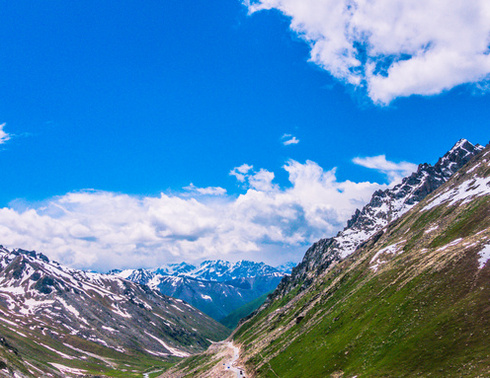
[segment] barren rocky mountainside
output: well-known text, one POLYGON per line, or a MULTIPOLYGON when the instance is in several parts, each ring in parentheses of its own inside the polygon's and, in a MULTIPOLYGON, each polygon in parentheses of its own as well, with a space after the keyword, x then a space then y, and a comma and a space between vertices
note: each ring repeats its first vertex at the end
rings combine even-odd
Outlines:
MULTIPOLYGON (((356 214, 346 229, 337 236, 341 239, 361 219, 360 214, 373 214, 372 222, 367 223, 368 240, 351 240, 358 248, 332 249, 327 245, 322 249, 316 244, 314 252, 310 249, 291 281, 284 280, 282 286, 257 313, 239 326, 233 335, 233 341, 240 349, 240 363, 247 367, 247 376, 264 377, 399 377, 426 376, 440 377, 457 376, 481 377, 490 375, 490 351, 487 344, 490 331, 490 195, 490 146, 473 148, 465 141, 461 141, 439 161, 436 170, 422 164, 417 172, 393 190, 376 193, 368 206, 356 214), (456 172, 451 177, 442 176, 449 168, 456 172), (417 192, 423 187, 427 195, 423 198, 417 192), (404 185, 408 188, 403 196, 391 195, 402 192, 404 185), (392 198, 382 205, 376 199, 392 198), (427 175, 434 175, 442 180, 427 179, 427 175), (332 251, 337 256, 326 264, 332 251), (314 255, 318 265, 310 262, 314 255), (429 186, 437 182, 437 190, 429 186), (454 159, 455 153, 464 159, 454 159)), ((165 376, 193 376, 208 377, 212 368, 221 363, 218 351, 209 352, 184 360, 165 376)))
POLYGON ((183 300, 202 311, 216 320, 220 321, 235 310, 274 290, 289 270, 288 264, 281 270, 265 264, 244 260, 233 263, 221 260, 208 260, 203 262, 197 267, 184 262, 179 264, 170 264, 154 269, 142 269, 114 270, 109 273, 150 287, 166 295, 183 300))
POLYGON ((212 341, 221 340, 229 334, 229 330, 181 300, 168 297, 146 287, 117 277, 82 271, 65 267, 36 252, 20 250, 10 251, 0 246, 0 376, 33 377, 49 376, 56 377, 91 375, 138 377, 149 367, 164 367, 176 357, 183 357, 206 349, 212 341))

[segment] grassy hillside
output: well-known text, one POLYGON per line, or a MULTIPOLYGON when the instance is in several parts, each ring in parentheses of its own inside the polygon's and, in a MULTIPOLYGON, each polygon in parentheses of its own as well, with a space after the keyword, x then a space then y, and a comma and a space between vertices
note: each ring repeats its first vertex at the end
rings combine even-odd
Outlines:
POLYGON ((346 260, 332 267, 322 274, 311 287, 298 295, 294 291, 276 301, 238 329, 233 339, 242 345, 243 356, 249 369, 261 377, 317 377, 340 376, 348 377, 469 376, 490 376, 490 348, 488 342, 490 331, 490 263, 480 269, 479 253, 490 241, 490 197, 487 193, 464 202, 465 195, 476 191, 478 183, 473 177, 489 178, 488 149, 471 165, 467 166, 449 182, 403 217, 374 237, 346 260), (438 203, 437 200, 451 193, 460 193, 460 201, 438 203))
POLYGON ((220 320, 220 323, 230 329, 235 329, 241 319, 247 317, 260 307, 265 301, 269 293, 267 293, 242 306, 231 313, 227 316, 220 320))
POLYGON ((142 372, 157 370, 163 371, 181 359, 169 356, 165 358, 149 356, 148 354, 138 353, 126 354, 109 349, 75 336, 66 337, 67 344, 63 345, 57 341, 53 340, 48 337, 31 340, 18 332, 13 331, 8 325, 0 324, 0 377, 14 377, 13 371, 21 372, 27 376, 47 376, 46 371, 50 371, 51 376, 70 376, 66 374, 57 375, 56 370, 64 370, 68 372, 72 369, 81 371, 92 376, 121 377, 141 377, 142 372), (77 358, 69 357, 77 354, 77 358), (79 352, 75 353, 74 346, 79 352))

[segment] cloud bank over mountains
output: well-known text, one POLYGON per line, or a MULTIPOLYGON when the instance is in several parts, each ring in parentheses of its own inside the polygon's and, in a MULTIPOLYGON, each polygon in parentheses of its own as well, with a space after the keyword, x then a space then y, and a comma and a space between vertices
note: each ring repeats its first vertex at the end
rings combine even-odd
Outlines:
POLYGON ((373 102, 386 105, 398 97, 414 95, 434 95, 462 84, 487 82, 490 74, 490 2, 483 0, 467 1, 463 0, 263 0, 243 0, 251 13, 263 10, 276 9, 290 18, 290 28, 309 44, 311 49, 311 61, 331 73, 335 78, 357 87, 364 87, 373 102))
MULTIPOLYGON (((209 258, 241 259, 257 257, 272 262, 283 263, 283 254, 295 249, 302 252, 304 247, 321 237, 333 235, 344 226, 356 208, 362 207, 370 198, 373 191, 387 185, 367 182, 338 181, 335 168, 326 171, 315 162, 307 161, 303 164, 290 159, 282 168, 289 174, 289 185, 282 187, 274 182, 274 173, 264 169, 255 170, 253 166, 245 164, 232 170, 243 189, 241 195, 230 195, 221 187, 199 188, 192 184, 177 193, 146 197, 91 190, 70 193, 35 204, 16 206, 14 201, 11 207, 0 209, 0 239, 6 247, 18 247, 41 251, 56 260, 74 267, 104 270, 111 268, 154 266, 173 261, 196 261, 209 258)), ((384 169, 376 164, 368 167, 376 169, 384 169)))

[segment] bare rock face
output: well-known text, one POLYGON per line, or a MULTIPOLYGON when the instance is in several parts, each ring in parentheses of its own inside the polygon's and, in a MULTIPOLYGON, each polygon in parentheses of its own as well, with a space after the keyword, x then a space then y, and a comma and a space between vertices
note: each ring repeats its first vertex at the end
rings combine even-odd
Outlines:
POLYGON ((455 173, 475 156, 485 148, 479 145, 474 145, 462 138, 433 166, 426 163, 419 165, 417 171, 404 178, 401 183, 391 188, 376 191, 373 195, 370 202, 361 209, 357 209, 343 231, 339 232, 334 238, 322 239, 312 245, 307 251, 301 263, 293 269, 291 276, 284 278, 274 293, 273 297, 282 296, 297 286, 308 287, 314 278, 332 264, 339 261, 353 253, 361 244, 381 230, 391 222, 404 214, 447 181, 455 173))

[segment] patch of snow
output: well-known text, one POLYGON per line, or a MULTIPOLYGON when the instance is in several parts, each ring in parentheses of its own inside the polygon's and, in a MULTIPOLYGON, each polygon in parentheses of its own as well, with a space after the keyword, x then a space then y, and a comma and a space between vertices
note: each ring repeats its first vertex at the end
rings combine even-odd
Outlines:
POLYGON ((172 355, 179 357, 188 357, 190 354, 186 352, 181 351, 175 348, 173 348, 167 345, 165 342, 153 335, 152 335, 146 331, 145 330, 145 334, 149 336, 158 342, 168 350, 170 351, 172 355))
POLYGON ((44 372, 32 364, 27 361, 24 360, 24 364, 25 363, 31 367, 32 368, 43 374, 44 372))
POLYGON ((3 285, 0 290, 2 292, 17 295, 24 295, 26 291, 25 292, 25 288, 21 286, 16 286, 18 287, 13 286, 11 282, 7 282, 2 284, 3 285))
POLYGON ((14 332, 23 337, 27 338, 27 336, 23 333, 17 330, 13 330, 14 332))
POLYGON ((48 307, 54 303, 54 300, 43 300, 39 301, 33 298, 29 298, 31 299, 25 299, 23 304, 23 308, 20 309, 19 312, 24 315, 26 315, 33 314, 36 309, 44 307, 48 307))
POLYGON ((87 339, 87 340, 95 343, 104 345, 105 347, 109 347, 109 345, 103 340, 99 338, 94 335, 90 335, 87 339))
POLYGON ((171 322, 170 320, 166 319, 160 315, 156 313, 153 313, 153 315, 154 315, 163 320, 163 321, 167 326, 171 327, 171 325, 176 326, 175 323, 171 322))
POLYGON ((436 250, 437 252, 442 251, 448 248, 458 244, 462 241, 462 238, 458 238, 442 247, 436 250))
POLYGON ((70 356, 53 348, 40 342, 38 342, 38 344, 51 351, 55 353, 61 357, 65 359, 68 359, 71 360, 76 358, 72 356, 70 356))
POLYGON ((425 231, 423 232, 426 234, 427 234, 433 231, 438 229, 438 227, 440 226, 436 225, 434 226, 433 226, 429 228, 425 231))
POLYGON ((171 304, 173 305, 170 305, 179 311, 184 313, 184 311, 175 305, 171 304))
POLYGON ((136 304, 140 304, 147 310, 151 311, 152 309, 152 307, 150 305, 143 301, 137 298, 135 298, 133 299, 136 304))
POLYGON ((133 274, 134 270, 132 269, 126 269, 116 274, 116 276, 126 279, 133 274))
POLYGON ((212 298, 211 297, 207 295, 201 294, 201 297, 205 300, 213 301, 212 300, 212 298))
POLYGON ((483 178, 479 177, 475 177, 466 181, 465 181, 458 186, 447 190, 430 201, 421 211, 427 211, 444 203, 450 206, 455 204, 460 201, 462 201, 460 205, 467 203, 477 197, 490 194, 490 177, 483 178))
POLYGON ((78 318, 80 315, 79 311, 76 310, 72 305, 68 305, 64 299, 60 297, 57 297, 57 301, 59 301, 64 306, 67 311, 71 313, 76 317, 78 318))
POLYGON ((383 248, 376 253, 371 260, 370 264, 376 263, 374 265, 370 266, 371 269, 376 272, 381 264, 385 263, 379 260, 380 256, 384 254, 391 254, 396 255, 401 249, 400 243, 401 244, 405 242, 405 240, 403 240, 383 248))
POLYGON ((157 275, 156 275, 149 281, 147 285, 152 289, 155 290, 159 289, 158 288, 158 286, 161 282, 161 276, 157 275))
POLYGON ((49 362, 49 364, 50 364, 56 368, 61 372, 64 374, 67 374, 82 375, 82 376, 86 374, 88 372, 85 370, 75 368, 71 368, 60 364, 58 363, 49 362))
POLYGON ((132 318, 132 316, 125 311, 120 309, 118 306, 113 304, 111 311, 125 318, 132 318))
POLYGON ((11 325, 12 326, 17 327, 19 326, 15 323, 11 321, 4 318, 0 318, 0 321, 4 322, 11 325))
POLYGON ((483 248, 479 253, 478 251, 479 257, 478 261, 479 263, 479 269, 483 268, 487 262, 490 258, 490 245, 487 245, 483 247, 483 248))
POLYGON ((113 328, 106 326, 102 326, 102 328, 111 332, 119 332, 119 331, 113 328))
POLYGON ((477 169, 480 165, 482 163, 478 163, 480 164, 477 164, 473 167, 467 171, 466 172, 467 174, 472 172, 477 169))
POLYGON ((122 281, 123 280, 117 280, 116 282, 120 289, 124 291, 126 288, 122 281))
POLYGON ((160 357, 166 357, 170 355, 169 353, 165 353, 153 351, 151 351, 147 349, 145 349, 146 352, 152 355, 160 357))

